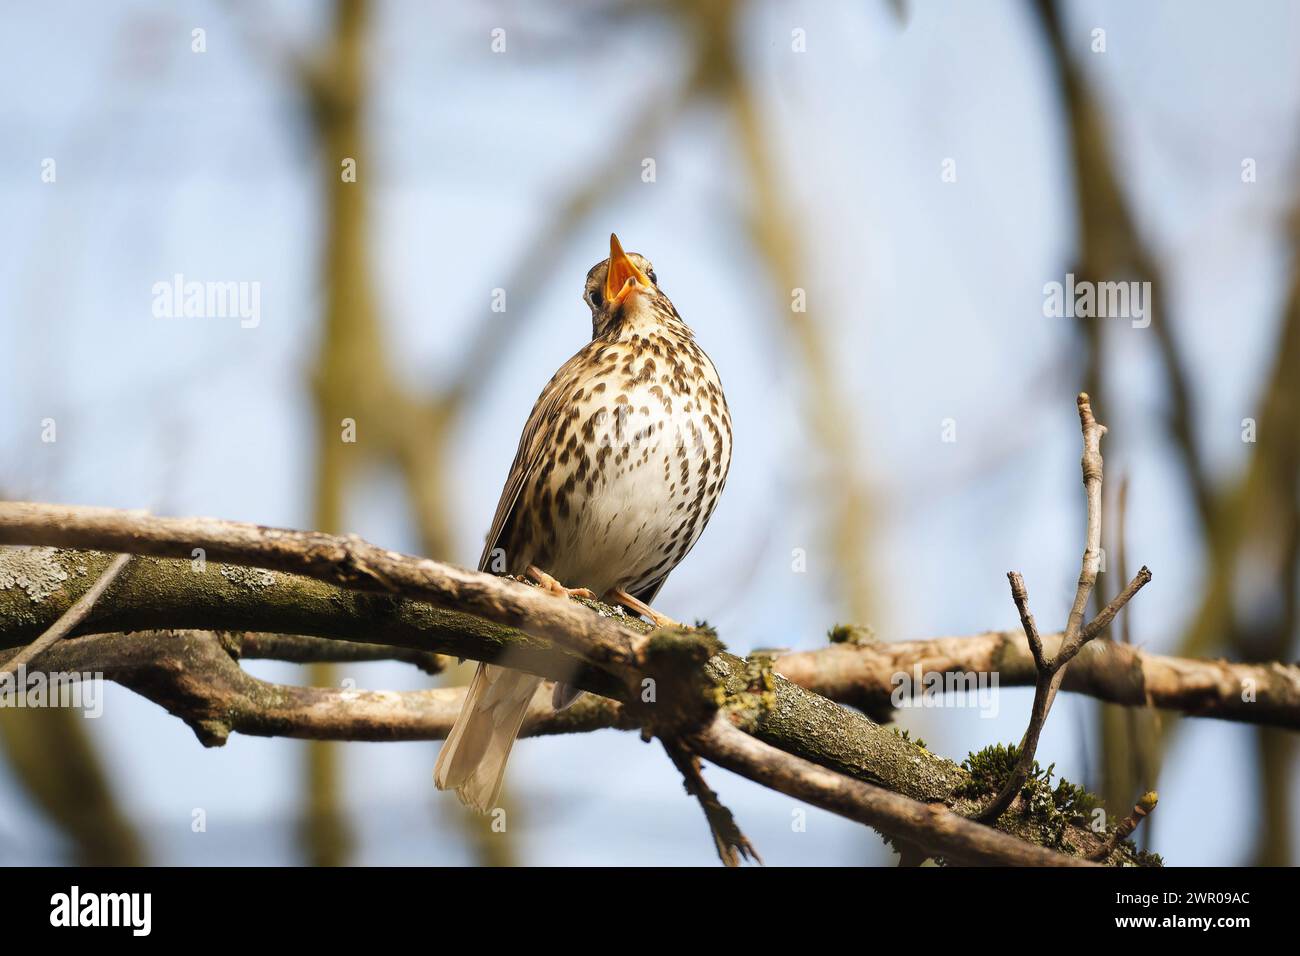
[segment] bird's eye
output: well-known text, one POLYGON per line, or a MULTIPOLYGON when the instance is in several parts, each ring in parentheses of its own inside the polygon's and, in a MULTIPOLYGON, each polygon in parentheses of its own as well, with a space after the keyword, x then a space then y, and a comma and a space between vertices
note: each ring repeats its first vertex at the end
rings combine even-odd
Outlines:
POLYGON ((657 277, 654 271, 649 269, 646 274, 652 283, 657 286, 657 277))
POLYGON ((598 287, 593 288, 589 294, 589 300, 593 308, 599 309, 603 303, 603 295, 599 285, 598 287))

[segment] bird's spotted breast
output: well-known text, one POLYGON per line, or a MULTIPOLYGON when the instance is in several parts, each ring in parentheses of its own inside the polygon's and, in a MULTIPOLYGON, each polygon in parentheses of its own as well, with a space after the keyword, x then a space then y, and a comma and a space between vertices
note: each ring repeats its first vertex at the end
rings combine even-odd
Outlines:
POLYGON ((689 334, 656 330, 612 342, 593 341, 552 385, 564 398, 552 411, 542 440, 559 450, 521 490, 525 512, 534 516, 532 533, 517 535, 526 552, 511 563, 536 563, 566 583, 603 593, 617 587, 635 593, 662 580, 693 546, 711 516, 726 479, 731 453, 731 422, 716 369, 689 334))

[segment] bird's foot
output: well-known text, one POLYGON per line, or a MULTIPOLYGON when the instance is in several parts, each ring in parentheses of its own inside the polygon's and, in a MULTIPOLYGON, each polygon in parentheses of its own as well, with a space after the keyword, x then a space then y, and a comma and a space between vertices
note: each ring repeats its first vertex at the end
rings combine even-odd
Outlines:
POLYGON ((567 588, 556 579, 544 571, 534 565, 529 565, 527 569, 527 576, 548 592, 563 597, 577 597, 594 600, 597 596, 588 588, 567 588))
POLYGON ((612 603, 618 603, 647 618, 660 628, 680 628, 684 626, 671 618, 656 611, 647 604, 629 594, 621 588, 615 588, 607 595, 612 599, 612 603))

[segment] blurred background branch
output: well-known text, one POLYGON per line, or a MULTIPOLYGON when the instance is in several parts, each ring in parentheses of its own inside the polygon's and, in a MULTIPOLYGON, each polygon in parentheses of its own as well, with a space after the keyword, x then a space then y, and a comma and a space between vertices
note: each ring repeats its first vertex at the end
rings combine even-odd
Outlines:
MULTIPOLYGON (((1159 291, 1152 325, 1166 387, 1164 424, 1182 465, 1180 475, 1201 524, 1205 572, 1197 609, 1177 648, 1187 657, 1226 652, 1248 661, 1281 660, 1294 653, 1298 624, 1294 611, 1300 587, 1296 540, 1300 521, 1300 389, 1294 370, 1300 367, 1300 244, 1295 242, 1298 206, 1284 217, 1294 250, 1271 369, 1254 401, 1258 440, 1248 445, 1249 456, 1242 475, 1219 481, 1212 477, 1198 438, 1197 394, 1177 337, 1181 323, 1170 293, 1159 291), (1270 581, 1281 603, 1261 615, 1258 604, 1242 597, 1244 566, 1263 554, 1274 567, 1250 569, 1270 581)), ((1106 115, 1066 40, 1061 5, 1054 0, 1034 0, 1063 100, 1074 170, 1080 233, 1078 274, 1092 281, 1126 274, 1161 291, 1171 286, 1138 226, 1116 171, 1106 115)), ((1257 796, 1263 822, 1254 861, 1265 866, 1290 864, 1294 750, 1289 736, 1264 727, 1255 732, 1261 770, 1257 796)), ((1131 738, 1135 725, 1121 723, 1103 707, 1099 712, 1105 779, 1101 787, 1109 807, 1121 806, 1152 785, 1159 766, 1147 769, 1143 780, 1134 769, 1133 753, 1166 751, 1177 721, 1141 725, 1142 740, 1131 738)), ((1101 345, 1093 340, 1084 387, 1101 388, 1101 345)), ((1090 334, 1099 335, 1103 324, 1083 322, 1090 334)), ((1224 316, 1229 325, 1240 317, 1224 316)))

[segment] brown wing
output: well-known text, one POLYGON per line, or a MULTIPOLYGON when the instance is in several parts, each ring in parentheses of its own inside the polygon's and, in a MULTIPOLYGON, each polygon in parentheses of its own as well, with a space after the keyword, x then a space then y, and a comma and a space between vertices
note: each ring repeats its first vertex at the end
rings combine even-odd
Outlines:
POLYGON ((652 604, 659 591, 665 583, 669 572, 665 572, 664 574, 632 595, 640 601, 648 605, 652 604))
POLYGON ((491 554, 498 547, 510 524, 522 491, 549 444, 547 438, 558 419, 558 412, 573 386, 574 371, 586 362, 588 348, 584 348, 568 360, 555 374, 541 393, 523 429, 518 448, 492 522, 478 566, 479 571, 488 571, 491 554))

